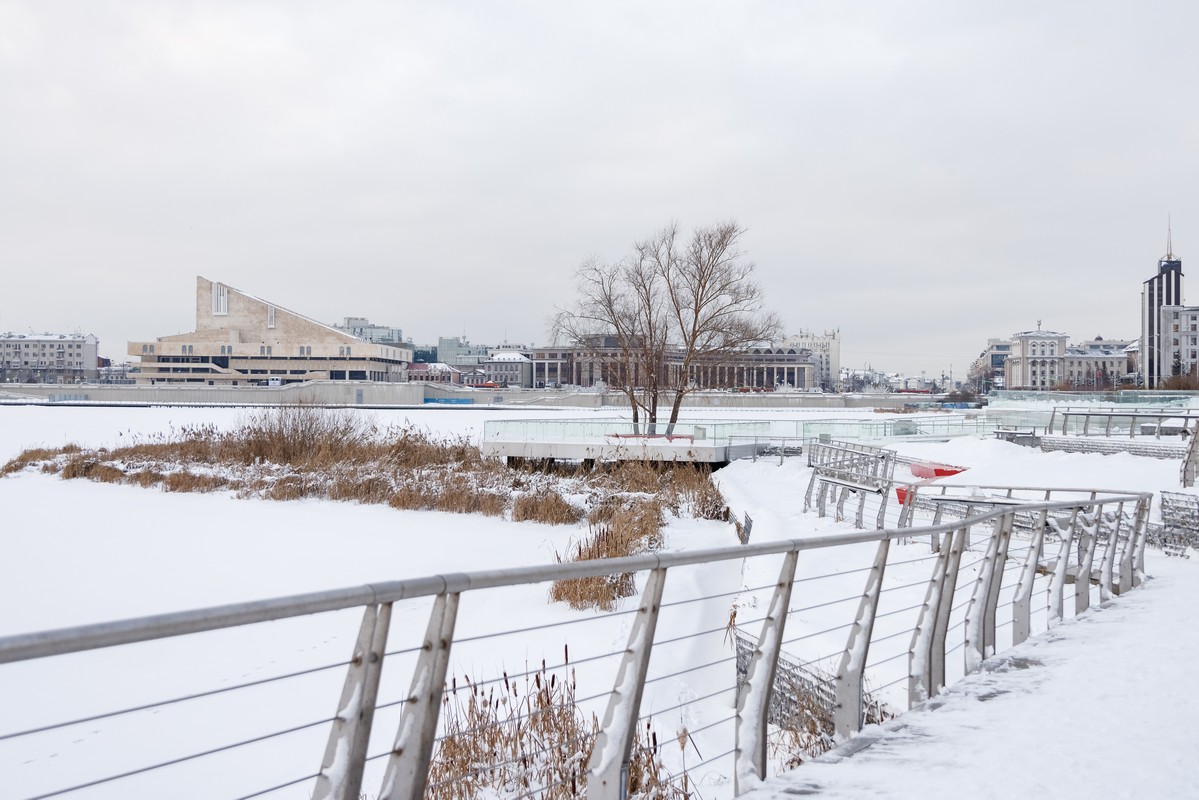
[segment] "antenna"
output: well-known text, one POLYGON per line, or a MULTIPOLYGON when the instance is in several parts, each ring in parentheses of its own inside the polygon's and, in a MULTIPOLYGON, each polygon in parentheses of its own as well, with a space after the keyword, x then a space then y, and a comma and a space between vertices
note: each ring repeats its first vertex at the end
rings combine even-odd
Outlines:
POLYGON ((1167 247, 1166 260, 1175 260, 1172 250, 1172 225, 1171 214, 1168 213, 1167 247))

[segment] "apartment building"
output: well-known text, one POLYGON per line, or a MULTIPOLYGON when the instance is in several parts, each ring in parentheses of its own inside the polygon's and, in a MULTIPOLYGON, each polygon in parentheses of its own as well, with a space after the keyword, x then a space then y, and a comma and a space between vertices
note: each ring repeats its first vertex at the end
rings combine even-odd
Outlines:
POLYGON ((75 383, 97 380, 99 367, 98 352, 98 338, 90 334, 20 334, 9 332, 0 334, 0 382, 15 383, 75 383))

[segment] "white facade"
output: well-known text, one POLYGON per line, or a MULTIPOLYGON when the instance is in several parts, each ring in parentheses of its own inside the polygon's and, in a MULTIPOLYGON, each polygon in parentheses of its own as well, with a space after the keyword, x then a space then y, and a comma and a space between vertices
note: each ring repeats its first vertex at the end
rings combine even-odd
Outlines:
POLYGON ((1011 339, 1011 354, 1007 357, 1004 370, 1007 389, 1051 390, 1062 386, 1099 389, 1113 387, 1124 381, 1128 372, 1127 340, 1104 340, 1099 338, 1074 346, 1068 346, 1068 334, 1038 329, 1014 334, 1011 339))
POLYGON ((18 334, 10 332, 0 334, 0 382, 71 383, 96 380, 98 376, 98 338, 90 334, 18 334))
POLYGON ((1199 307, 1190 307, 1178 305, 1162 306, 1160 313, 1160 335, 1158 340, 1160 344, 1156 354, 1157 363, 1161 365, 1159 382, 1167 380, 1173 376, 1176 364, 1181 375, 1189 375, 1199 367, 1199 307))
POLYGON ((840 378, 840 341, 839 330, 827 331, 822 335, 802 330, 787 339, 783 345, 788 348, 810 350, 816 371, 815 383, 821 388, 830 391, 836 388, 840 378))
POLYGON ((379 343, 384 343, 399 346, 406 346, 404 342, 401 329, 373 324, 366 318, 352 317, 346 317, 341 324, 332 327, 364 340, 379 343))
POLYGON ((504 386, 517 387, 531 387, 533 369, 531 360, 522 353, 511 351, 495 351, 482 366, 487 380, 504 386))

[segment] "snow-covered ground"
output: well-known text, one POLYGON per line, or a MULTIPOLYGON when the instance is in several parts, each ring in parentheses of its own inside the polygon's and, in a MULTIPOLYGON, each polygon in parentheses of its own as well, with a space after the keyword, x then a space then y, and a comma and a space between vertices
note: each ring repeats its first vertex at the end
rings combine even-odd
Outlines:
MULTIPOLYGON (((436 573, 550 562, 586 529, 332 502, 240 500, 225 494, 189 495, 78 481, 27 472, 0 480, 1 542, 5 554, 0 590, 0 635, 436 573)), ((355 611, 0 667, 0 735, 34 725, 345 660, 357 630, 355 611)), ((311 676, 299 703, 294 681, 222 696, 201 711, 185 704, 0 743, 0 773, 6 775, 3 796, 22 797, 264 732, 258 720, 269 718, 274 729, 303 724, 331 712, 343 675, 335 669, 311 676)), ((970 467, 961 483, 1102 488, 1140 491, 1177 490, 1177 463, 1132 457, 1044 453, 988 439, 896 445, 901 454, 970 467)), ((234 409, 0 407, 0 463, 31 446, 114 445, 200 423, 234 426, 245 414, 234 409)), ((717 474, 732 509, 754 516, 754 542, 846 529, 844 524, 801 512, 808 472, 799 458, 784 462, 738 462, 717 474)), ((316 770, 326 729, 315 728, 263 744, 247 762, 209 756, 167 771, 172 797, 230 797, 316 770)), ((779 561, 764 559, 671 573, 667 602, 727 594, 722 600, 687 603, 673 612, 722 626, 734 601, 743 620, 765 604, 779 561)), ((546 602, 545 587, 535 585, 464 599, 459 634, 579 621, 581 615, 546 602)), ((1169 585, 1193 584, 1192 562, 1171 562, 1150 551, 1149 573, 1164 577, 1092 616, 1107 628, 1128 629, 1134 619, 1147 635, 1168 635, 1154 610, 1169 585)), ((471 675, 560 659, 561 637, 514 634, 501 641, 455 648, 454 674, 471 675)), ((611 416, 611 412, 462 409, 369 412, 383 425, 410 422, 438 431, 479 436, 486 418, 611 416)), ((701 671, 658 681, 647 693, 646 708, 667 709, 729 683, 701 671)), ((623 648, 628 618, 590 620, 570 639, 571 661, 623 648)), ((732 545, 731 525, 677 519, 666 529, 668 550, 732 545)), ((728 649, 720 634, 655 654, 653 671, 668 676, 728 649)), ((803 555, 799 576, 824 575, 869 564, 873 546, 803 555)), ((677 726, 695 730, 729 712, 727 696, 657 718, 669 738, 677 726)), ((860 573, 813 582, 797 593, 804 606, 861 592, 860 573)), ((1086 673, 1094 693, 1117 697, 1135 684, 1156 692, 1163 683, 1133 679, 1125 667, 1086 673)), ((398 607, 392 635, 398 649, 423 632, 427 603, 398 607)), ((154 796, 163 790, 150 777, 79 793, 85 797, 154 796)), ((708 767, 700 790, 707 800, 731 793, 727 760, 708 767)), ((1079 621, 1028 647, 1051 650, 1091 623, 1079 621)), ((780 411, 705 410, 703 418, 779 418, 780 411)), ((789 626, 789 634, 821 631, 831 618, 813 612, 789 626)), ((407 672, 397 668, 390 682, 386 671, 380 700, 402 696, 407 672)), ((946 744, 941 757, 965 771, 978 756, 946 744)), ((385 748, 396 717, 380 712, 378 745, 385 748)), ((1073 748, 1065 728, 1053 751, 1068 766, 1073 748)), ((1188 647, 1192 664, 1199 637, 1179 635, 1161 646, 1188 647)), ((894 574, 895 585, 927 575, 918 563, 894 574)), ((1150 731, 1116 721, 1118 737, 1150 737, 1150 731)), ((806 418, 874 415, 840 411, 782 413, 806 418)), ((928 558, 928 545, 909 545, 912 559, 928 558)), ((821 652, 833 652, 845 635, 833 633, 821 652)), ((307 797, 303 785, 270 796, 307 797)), ((592 676, 591 667, 579 666, 580 687, 592 676)), ((368 770, 368 794, 379 780, 368 770)), ((1047 766, 1043 780, 1058 785, 1047 766)))
POLYGON ((1128 800, 1199 797, 1195 776, 1196 746, 1191 725, 1199 710, 1194 678, 1199 649, 1194 614, 1199 605, 1199 584, 1196 566, 1188 561, 1158 558, 1152 562, 1153 580, 1108 607, 1096 609, 989 661, 984 671, 968 677, 936 700, 934 711, 914 710, 883 730, 866 730, 880 741, 846 760, 811 763, 745 796, 747 800, 784 800, 808 794, 829 800, 873 800, 880 797, 937 800, 1033 798, 1128 800))

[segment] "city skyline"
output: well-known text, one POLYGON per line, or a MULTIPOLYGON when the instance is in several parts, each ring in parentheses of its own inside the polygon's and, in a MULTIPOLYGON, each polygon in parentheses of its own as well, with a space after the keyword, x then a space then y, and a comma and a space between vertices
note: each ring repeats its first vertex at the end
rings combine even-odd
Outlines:
POLYGON ((188 331, 193 278, 204 274, 329 324, 350 315, 403 329, 417 344, 461 334, 476 342, 548 343, 547 318, 573 299, 573 270, 588 257, 615 259, 674 219, 687 228, 734 218, 749 228, 745 241, 761 285, 789 332, 841 330, 841 366, 963 378, 987 340, 1043 323, 1076 339, 1137 337, 1140 287, 1166 249, 1167 215, 1172 215, 1174 252, 1186 263, 1199 214, 1191 191, 1199 160, 1191 142, 1199 121, 1186 84, 1199 62, 1189 37, 1199 10, 1186 3, 959 6, 955 4, 676 4, 579 7, 556 4, 421 6, 351 3, 335 9, 291 4, 173 6, 14 2, 0 6, 0 94, 8 121, 0 132, 0 262, 5 264, 0 329, 94 333, 104 356, 122 360, 126 343, 188 331))

